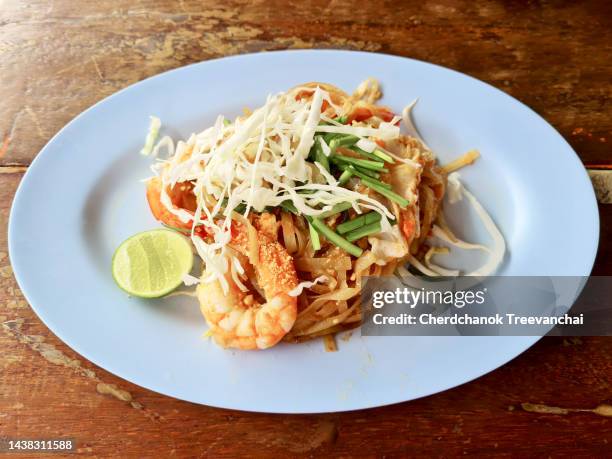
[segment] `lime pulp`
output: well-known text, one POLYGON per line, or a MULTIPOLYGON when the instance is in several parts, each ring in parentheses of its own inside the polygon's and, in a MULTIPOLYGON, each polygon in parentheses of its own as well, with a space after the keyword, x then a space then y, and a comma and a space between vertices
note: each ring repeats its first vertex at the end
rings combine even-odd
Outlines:
POLYGON ((157 229, 139 233, 122 242, 114 253, 112 261, 112 276, 119 287, 131 295, 146 298, 156 298, 168 294, 181 284, 185 275, 191 271, 194 259, 191 244, 186 237, 174 231, 163 229, 157 229))

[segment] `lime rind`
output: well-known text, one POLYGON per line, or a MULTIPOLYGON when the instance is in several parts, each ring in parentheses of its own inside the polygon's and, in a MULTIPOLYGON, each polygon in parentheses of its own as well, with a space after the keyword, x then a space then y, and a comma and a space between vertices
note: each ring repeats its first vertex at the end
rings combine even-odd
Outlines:
POLYGON ((157 298, 168 294, 182 284, 184 276, 190 272, 193 266, 194 258, 191 244, 186 237, 176 232, 165 229, 155 229, 136 234, 127 239, 119 245, 112 258, 112 275, 118 286, 127 293, 134 296, 145 298, 157 298))

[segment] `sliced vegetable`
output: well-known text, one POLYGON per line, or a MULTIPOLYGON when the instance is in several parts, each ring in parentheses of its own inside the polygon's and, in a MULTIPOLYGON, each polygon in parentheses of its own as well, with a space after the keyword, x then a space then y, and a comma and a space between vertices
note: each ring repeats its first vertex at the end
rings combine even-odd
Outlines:
POLYGON ((350 134, 348 135, 344 135, 336 137, 331 140, 329 144, 333 153, 339 147, 348 147, 354 145, 359 139, 359 137, 350 134))
POLYGON ((324 140, 323 136, 318 136, 320 137, 316 140, 319 142, 321 149, 326 157, 329 157, 331 153, 331 150, 329 146, 325 140, 324 140))
POLYGON ((335 205, 329 210, 319 215, 318 218, 327 218, 336 214, 342 212, 351 208, 352 204, 348 202, 344 202, 335 205))
POLYGON ((336 154, 337 155, 332 156, 332 161, 337 163, 352 164, 359 167, 366 169, 378 171, 383 172, 388 172, 388 169, 384 168, 383 163, 375 161, 369 160, 358 159, 350 157, 340 155, 336 154))
POLYGON ((324 135, 323 133, 323 138, 328 145, 330 144, 333 139, 343 136, 345 134, 329 133, 325 133, 324 135))
POLYGON ((329 172, 330 171, 330 167, 328 158, 323 151, 323 148, 319 139, 319 136, 315 136, 315 142, 314 147, 315 156, 314 160, 320 163, 322 167, 329 172))
POLYGON ((316 157, 315 161, 319 163, 325 170, 329 172, 330 170, 329 160, 328 159, 324 154, 320 148, 318 148, 316 153, 316 157))
POLYGON ((282 208, 289 212, 294 214, 299 215, 299 213, 297 209, 293 203, 291 201, 287 200, 288 201, 283 201, 280 205, 282 208))
MULTIPOLYGON (((233 211, 241 214, 244 214, 246 210, 246 203, 240 202, 233 210, 233 211)), ((228 200, 227 198, 224 198, 222 202, 222 207, 224 208, 227 206, 228 200)))
POLYGON ((391 156, 381 150, 375 149, 372 154, 386 162, 393 164, 395 163, 395 161, 391 156))
POLYGON ((314 137, 314 142, 312 146, 309 151, 308 156, 308 160, 314 162, 316 159, 316 152, 317 144, 319 143, 318 139, 318 135, 314 137))
POLYGON ((338 184, 341 185, 345 185, 351 177, 353 175, 350 169, 344 169, 338 180, 338 184))
POLYGON ((362 178, 362 183, 368 187, 400 205, 400 206, 404 208, 408 206, 410 202, 406 199, 398 194, 387 188, 383 186, 381 186, 380 182, 374 180, 370 178, 362 178))
MULTIPOLYGON (((382 217, 378 212, 369 212, 369 213, 365 215, 365 223, 366 225, 377 222, 381 221, 382 217)), ((394 221, 393 219, 392 222, 394 221)))
MULTIPOLYGON (((352 204, 348 202, 343 202, 335 205, 329 210, 321 213, 317 218, 327 218, 336 214, 344 211, 352 207, 352 204)), ((296 215, 301 215, 295 206, 290 200, 286 200, 279 205, 285 210, 296 215)), ((308 219, 312 217, 304 216, 308 219)))
POLYGON ((370 224, 365 225, 350 232, 345 235, 346 239, 350 242, 352 242, 362 238, 363 237, 380 232, 381 230, 381 226, 380 222, 375 222, 370 224))
POLYGON ((319 235, 318 233, 310 222, 309 223, 309 229, 310 237, 313 249, 317 251, 321 249, 321 245, 319 235))
POLYGON ((390 190, 393 189, 391 185, 384 182, 378 180, 379 174, 376 172, 365 169, 357 168, 351 165, 347 166, 339 165, 340 168, 345 171, 350 171, 354 175, 363 179, 369 179, 374 181, 378 183, 382 186, 390 190))
POLYGON ((144 145, 140 152, 142 155, 146 156, 150 154, 153 150, 154 145, 158 136, 161 125, 161 122, 159 118, 154 116, 150 116, 150 123, 148 132, 145 141, 144 145))
POLYGON ((362 149, 355 145, 354 145, 350 147, 351 150, 373 161, 380 162, 378 163, 382 163, 385 161, 380 158, 372 153, 366 151, 362 149))
POLYGON ((359 216, 353 219, 343 223, 339 225, 336 229, 339 234, 344 234, 352 231, 366 225, 377 222, 381 221, 381 215, 377 212, 369 212, 369 213, 359 216))
POLYGON ((242 214, 244 214, 246 210, 247 206, 245 203, 239 203, 234 209, 235 212, 242 214))
POLYGON ((356 257, 362 256, 363 250, 357 246, 351 243, 339 235, 317 218, 311 217, 307 217, 312 226, 330 242, 344 250, 348 253, 356 257))
POLYGON ((369 177, 375 179, 379 179, 380 175, 378 172, 365 169, 362 169, 358 167, 357 166, 356 170, 362 174, 364 174, 369 177))

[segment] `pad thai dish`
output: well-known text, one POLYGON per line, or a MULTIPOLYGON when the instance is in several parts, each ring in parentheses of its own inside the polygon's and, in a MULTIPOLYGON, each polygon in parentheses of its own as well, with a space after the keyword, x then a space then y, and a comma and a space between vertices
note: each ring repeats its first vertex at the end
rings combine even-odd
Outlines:
POLYGON ((264 105, 231 121, 219 116, 213 126, 176 144, 165 136, 153 147, 160 121, 154 118, 145 153, 156 155, 168 149, 168 157, 158 158, 152 168, 156 175, 146 182, 146 194, 153 216, 163 224, 186 234, 203 263, 201 276, 185 276, 185 284, 195 286, 201 310, 209 326, 209 335, 222 347, 244 349, 266 349, 282 341, 294 343, 323 336, 327 350, 335 350, 335 334, 361 325, 360 294, 364 276, 398 275, 455 276, 460 272, 434 263, 432 256, 446 253, 453 247, 487 252, 486 265, 464 275, 487 275, 493 273, 504 257, 505 244, 499 230, 474 196, 460 184, 456 170, 477 160, 479 152, 471 151, 443 167, 419 136, 410 118, 411 104, 399 117, 386 107, 376 104, 382 95, 378 82, 369 78, 351 95, 327 83, 307 83, 268 97, 264 105), (452 200, 467 198, 492 238, 489 247, 458 240, 446 223, 441 204, 446 194, 452 200))

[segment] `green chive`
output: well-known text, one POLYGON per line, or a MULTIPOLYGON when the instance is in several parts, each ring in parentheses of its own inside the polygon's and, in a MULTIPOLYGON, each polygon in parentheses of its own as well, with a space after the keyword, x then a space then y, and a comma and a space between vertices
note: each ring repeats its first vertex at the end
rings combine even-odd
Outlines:
POLYGON ((370 224, 365 225, 346 234, 345 236, 348 241, 351 242, 355 241, 364 237, 381 231, 381 226, 380 222, 375 222, 370 224))
POLYGON ((314 136, 314 142, 312 146, 309 151, 308 158, 306 158, 310 161, 314 161, 316 160, 316 156, 317 146, 319 144, 318 137, 320 136, 314 136))
POLYGON ((339 234, 344 234, 352 231, 362 226, 380 221, 382 217, 378 212, 369 212, 369 213, 359 216, 353 219, 338 225, 336 229, 339 234))
POLYGON ((344 234, 356 229, 364 225, 366 220, 361 216, 345 222, 341 224, 336 227, 336 231, 340 234, 344 234))
POLYGON ((311 217, 307 217, 312 226, 330 242, 334 244, 347 252, 353 256, 357 257, 362 256, 363 250, 357 246, 351 243, 339 235, 317 218, 311 217))
MULTIPOLYGON (((246 203, 241 202, 232 210, 235 212, 242 214, 246 211, 246 203)), ((224 198, 222 202, 222 206, 225 208, 227 206, 228 200, 227 198, 224 198)))
POLYGON ((345 114, 344 116, 338 117, 335 121, 341 124, 346 124, 347 120, 348 122, 348 118, 345 114))
POLYGON ((326 157, 322 151, 316 153, 316 157, 315 162, 318 162, 325 170, 329 172, 330 171, 330 167, 328 158, 326 157))
POLYGON ((293 203, 290 200, 286 200, 281 203, 280 206, 287 211, 294 214, 299 215, 299 213, 297 209, 293 203))
POLYGON ((340 168, 345 171, 349 170, 352 174, 364 179, 369 179, 377 183, 381 186, 390 190, 392 187, 391 185, 378 180, 379 174, 375 172, 371 171, 365 169, 357 168, 351 165, 347 166, 339 165, 340 168))
POLYGON ((336 214, 352 208, 352 204, 348 202, 344 202, 336 204, 330 210, 326 211, 316 217, 320 218, 327 218, 336 214))
POLYGON ((404 208, 408 206, 409 202, 408 200, 396 193, 383 186, 381 186, 380 182, 375 181, 369 178, 365 178, 361 178, 363 184, 372 189, 391 200, 397 203, 404 208))
POLYGON ((315 147, 315 161, 317 162, 329 172, 330 171, 330 167, 328 157, 324 154, 320 139, 321 138, 317 136, 315 142, 316 142, 315 147))
POLYGON ((388 172, 388 170, 384 168, 383 163, 369 160, 358 159, 350 157, 339 155, 335 155, 332 157, 332 161, 341 163, 352 164, 359 167, 366 169, 378 171, 383 172, 388 172))
POLYGON ((341 185, 345 185, 351 177, 353 175, 350 169, 344 169, 338 180, 338 184, 341 185))
POLYGON ((332 133, 324 133, 323 136, 323 138, 328 145, 330 145, 331 141, 336 138, 339 137, 343 136, 342 134, 332 133))
POLYGON ((365 215, 365 225, 381 221, 382 217, 381 213, 375 212, 370 212, 366 214, 365 215))
POLYGON ((310 222, 309 223, 309 231, 312 245, 314 250, 317 251, 321 249, 321 245, 319 235, 318 233, 310 222))
POLYGON ((335 152, 338 147, 348 147, 354 145, 359 139, 359 137, 352 135, 342 135, 344 136, 336 137, 330 141, 330 148, 332 152, 335 152))
POLYGON ((358 167, 356 168, 354 168, 362 174, 364 174, 369 177, 375 179, 379 179, 380 175, 378 172, 365 169, 362 169, 358 167))
POLYGON ((393 186, 380 180, 375 178, 370 177, 362 173, 364 172, 362 171, 357 170, 355 175, 357 175, 357 173, 361 172, 361 174, 359 177, 363 180, 368 180, 376 184, 381 187, 391 191, 393 186))
POLYGON ((360 148, 355 145, 354 145, 350 147, 351 150, 361 155, 366 157, 371 160, 374 161, 382 163, 385 161, 372 153, 370 153, 360 148))
POLYGON ((385 161, 386 162, 393 164, 395 163, 395 160, 389 155, 385 153, 380 150, 376 149, 371 153, 375 156, 385 161))

